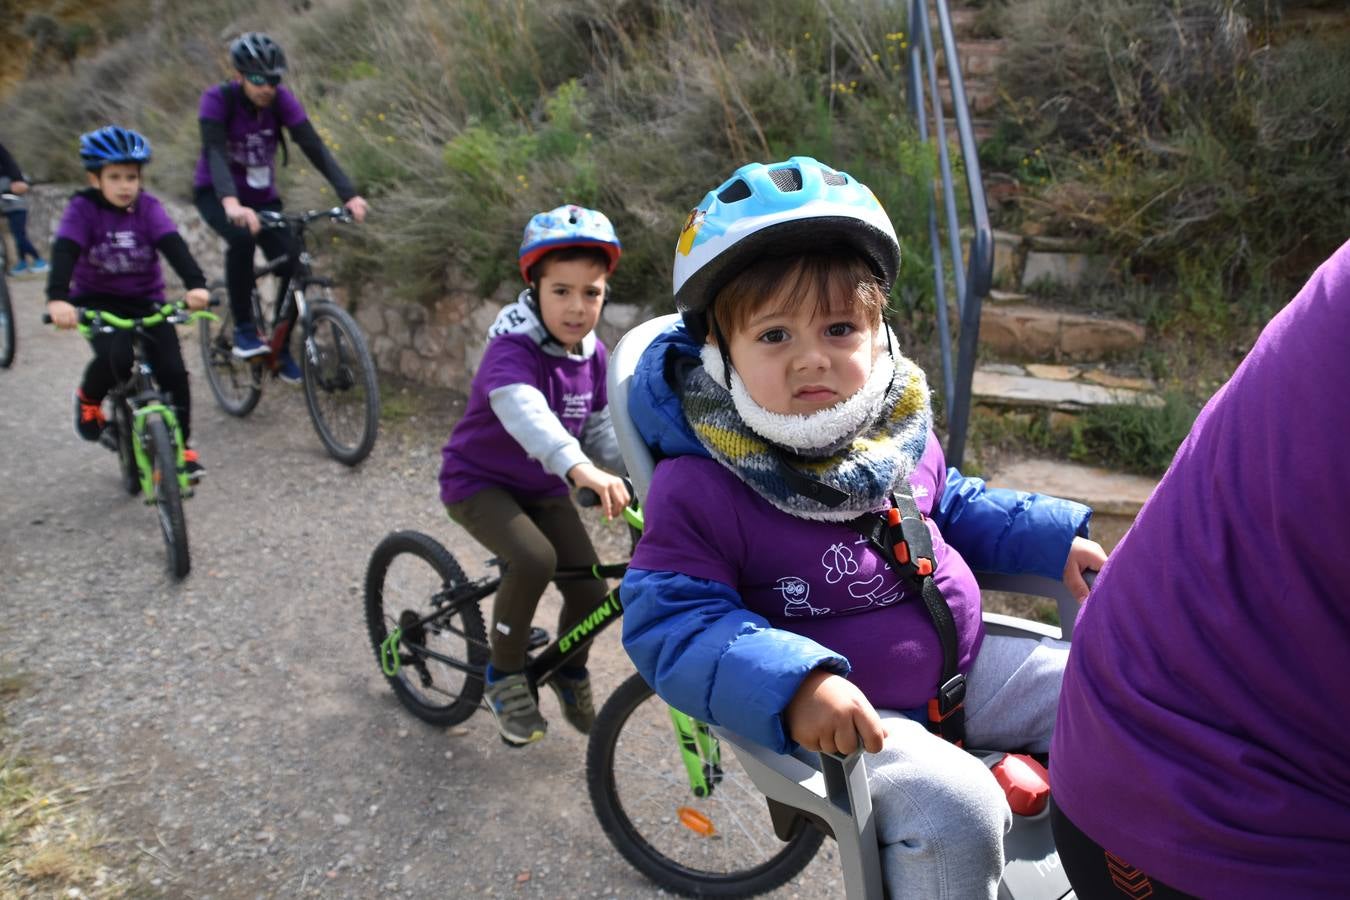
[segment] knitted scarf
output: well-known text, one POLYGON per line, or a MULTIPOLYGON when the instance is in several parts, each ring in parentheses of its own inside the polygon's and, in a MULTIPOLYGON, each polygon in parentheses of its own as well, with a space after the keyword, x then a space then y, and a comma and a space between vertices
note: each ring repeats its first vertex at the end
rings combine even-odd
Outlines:
POLYGON ((688 371, 681 399, 683 411, 695 434, 710 455, 778 509, 802 519, 843 522, 886 505, 893 487, 907 480, 924 453, 933 418, 925 376, 913 362, 898 354, 880 354, 864 387, 852 397, 828 409, 808 415, 781 415, 764 410, 751 400, 734 368, 731 374, 732 390, 723 386, 721 361, 715 351, 703 354, 705 365, 688 371), (784 476, 784 464, 802 474, 846 493, 849 499, 835 508, 794 491, 784 476))

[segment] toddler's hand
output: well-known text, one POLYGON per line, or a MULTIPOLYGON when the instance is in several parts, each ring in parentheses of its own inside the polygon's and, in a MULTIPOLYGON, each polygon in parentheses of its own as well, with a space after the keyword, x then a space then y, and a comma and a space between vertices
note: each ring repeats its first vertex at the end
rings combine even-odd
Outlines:
POLYGON ((612 519, 620 514, 629 501, 630 497, 623 479, 602 470, 590 463, 579 463, 567 472, 567 476, 577 488, 590 488, 598 495, 606 517, 612 519))
POLYGON ((856 686, 841 676, 817 669, 807 675, 784 711, 784 720, 791 738, 808 751, 849 754, 856 750, 859 735, 867 752, 880 752, 886 733, 882 722, 871 704, 856 686))
POLYGON ((1081 537, 1075 537, 1071 546, 1063 574, 1063 580, 1079 603, 1084 602, 1089 595, 1089 588, 1083 576, 1084 571, 1099 571, 1106 562, 1106 554, 1099 543, 1081 537))
POLYGON ((206 308, 209 303, 209 292, 203 288, 198 288, 187 291, 184 298, 187 306, 190 310, 201 310, 206 308))
POLYGON ((71 329, 76 327, 78 323, 78 312, 74 306, 63 300, 50 300, 47 305, 47 310, 53 324, 60 329, 71 329))

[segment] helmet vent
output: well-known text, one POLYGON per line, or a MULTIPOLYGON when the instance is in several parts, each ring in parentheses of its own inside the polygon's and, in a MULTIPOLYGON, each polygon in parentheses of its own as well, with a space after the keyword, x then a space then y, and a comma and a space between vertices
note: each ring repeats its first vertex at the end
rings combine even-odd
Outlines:
POLYGON ((736 181, 724 189, 717 195, 720 202, 727 203, 731 203, 746 199, 751 196, 751 191, 747 183, 741 179, 737 179, 736 181))
POLYGON ((826 185, 833 186, 841 186, 847 184, 847 178, 843 174, 836 172, 826 171, 821 173, 823 181, 826 185))
POLYGON ((794 167, 789 167, 772 170, 768 173, 770 178, 778 189, 783 192, 794 192, 802 189, 802 179, 800 171, 794 167))

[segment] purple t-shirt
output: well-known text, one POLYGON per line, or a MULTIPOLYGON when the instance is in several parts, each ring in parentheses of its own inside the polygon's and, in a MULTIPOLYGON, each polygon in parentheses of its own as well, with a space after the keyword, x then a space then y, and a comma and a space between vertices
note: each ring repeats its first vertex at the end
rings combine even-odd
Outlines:
POLYGON ((1054 797, 1074 823, 1107 850, 1183 892, 1223 898, 1344 897, 1350 890, 1350 714, 1350 481, 1345 470, 1350 438, 1350 255, 1349 242, 1324 264, 1294 300, 1270 322, 1239 369, 1203 410, 1167 473, 1105 566, 1076 625, 1051 753, 1054 797))
MULTIPOLYGON (((240 203, 251 207, 277 200, 279 195, 275 182, 275 159, 280 136, 280 127, 292 128, 307 119, 307 115, 299 100, 283 85, 278 86, 274 103, 267 108, 255 110, 243 95, 241 86, 231 85, 214 85, 202 93, 199 109, 199 118, 225 122, 227 159, 240 203), (226 90, 238 92, 229 121, 225 121, 229 106, 226 90)), ((202 149, 195 172, 194 186, 198 188, 213 186, 206 149, 202 149)))
POLYGON ((67 238, 80 246, 80 252, 72 273, 71 296, 105 294, 161 302, 164 298, 164 282, 155 243, 177 230, 157 198, 142 190, 135 202, 125 209, 117 209, 82 194, 75 195, 66 206, 55 235, 56 239, 67 238))
MULTIPOLYGON (((900 579, 858 533, 846 524, 816 522, 791 516, 771 505, 720 463, 704 457, 683 456, 658 463, 644 508, 647 527, 630 564, 635 568, 678 573, 719 582, 737 590, 746 607, 776 627, 804 635, 848 659, 852 669, 849 677, 877 708, 905 710, 923 707, 938 686, 942 657, 937 632, 917 590, 900 579)), ((934 545, 936 583, 951 608, 957 626, 960 670, 968 671, 983 638, 980 597, 976 580, 960 554, 946 544, 931 518, 926 520, 934 545)), ((931 433, 924 456, 910 479, 919 508, 927 517, 945 485, 945 466, 940 446, 931 433)))
POLYGON ((566 481, 546 470, 539 461, 529 457, 523 447, 507 432, 491 408, 489 395, 496 388, 522 383, 538 388, 565 429, 579 439, 589 414, 606 407, 606 348, 597 340, 594 354, 585 359, 549 355, 527 334, 505 334, 491 340, 474 378, 466 412, 454 428, 442 452, 443 462, 440 474, 441 498, 444 504, 456 503, 490 486, 502 487, 519 497, 561 496, 568 492, 566 481))

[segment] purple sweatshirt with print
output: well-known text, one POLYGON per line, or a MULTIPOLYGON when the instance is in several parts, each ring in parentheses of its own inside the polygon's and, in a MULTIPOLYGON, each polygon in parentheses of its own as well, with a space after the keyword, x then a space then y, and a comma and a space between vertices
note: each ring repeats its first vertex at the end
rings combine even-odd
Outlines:
POLYGON ((607 357, 603 345, 596 341, 595 353, 585 359, 547 354, 531 335, 511 333, 492 338, 474 378, 466 412, 455 426, 441 454, 440 493, 443 504, 457 503, 488 487, 497 486, 523 497, 560 496, 569 492, 566 482, 531 458, 503 426, 491 408, 490 393, 498 387, 524 383, 540 389, 552 411, 568 432, 579 439, 590 414, 607 406, 605 378, 607 357))
MULTIPOLYGON (((280 199, 275 176, 275 159, 282 127, 291 128, 306 120, 308 116, 301 103, 285 85, 278 86, 275 101, 267 108, 257 109, 241 96, 235 96, 232 115, 227 120, 227 112, 231 107, 225 91, 243 92, 237 84, 223 84, 210 87, 202 94, 199 109, 199 119, 211 119, 225 123, 227 160, 237 191, 237 199, 245 206, 254 207, 280 199)), ((212 188, 207 151, 204 147, 195 169, 194 188, 212 188)))
POLYGON ((117 209, 79 194, 75 195, 66 206, 55 235, 56 239, 69 239, 79 246, 81 251, 73 269, 70 293, 72 297, 91 294, 106 294, 161 303, 164 299, 165 285, 155 243, 177 229, 160 203, 152 194, 142 191, 134 203, 125 209, 117 209))
MULTIPOLYGON (((849 677, 878 708, 906 710, 925 706, 940 678, 942 657, 938 634, 914 584, 904 584, 859 534, 846 524, 811 521, 784 514, 719 463, 706 457, 684 456, 659 462, 645 505, 647 527, 630 564, 633 569, 675 572, 736 587, 746 608, 768 620, 771 625, 809 638, 847 659, 852 667, 849 677)), ((948 545, 931 519, 925 519, 933 541, 936 583, 951 609, 957 626, 959 669, 967 672, 984 638, 978 584, 962 556, 948 545)), ((919 509, 928 517, 945 487, 946 471, 942 449, 931 432, 922 458, 910 478, 919 509)))

